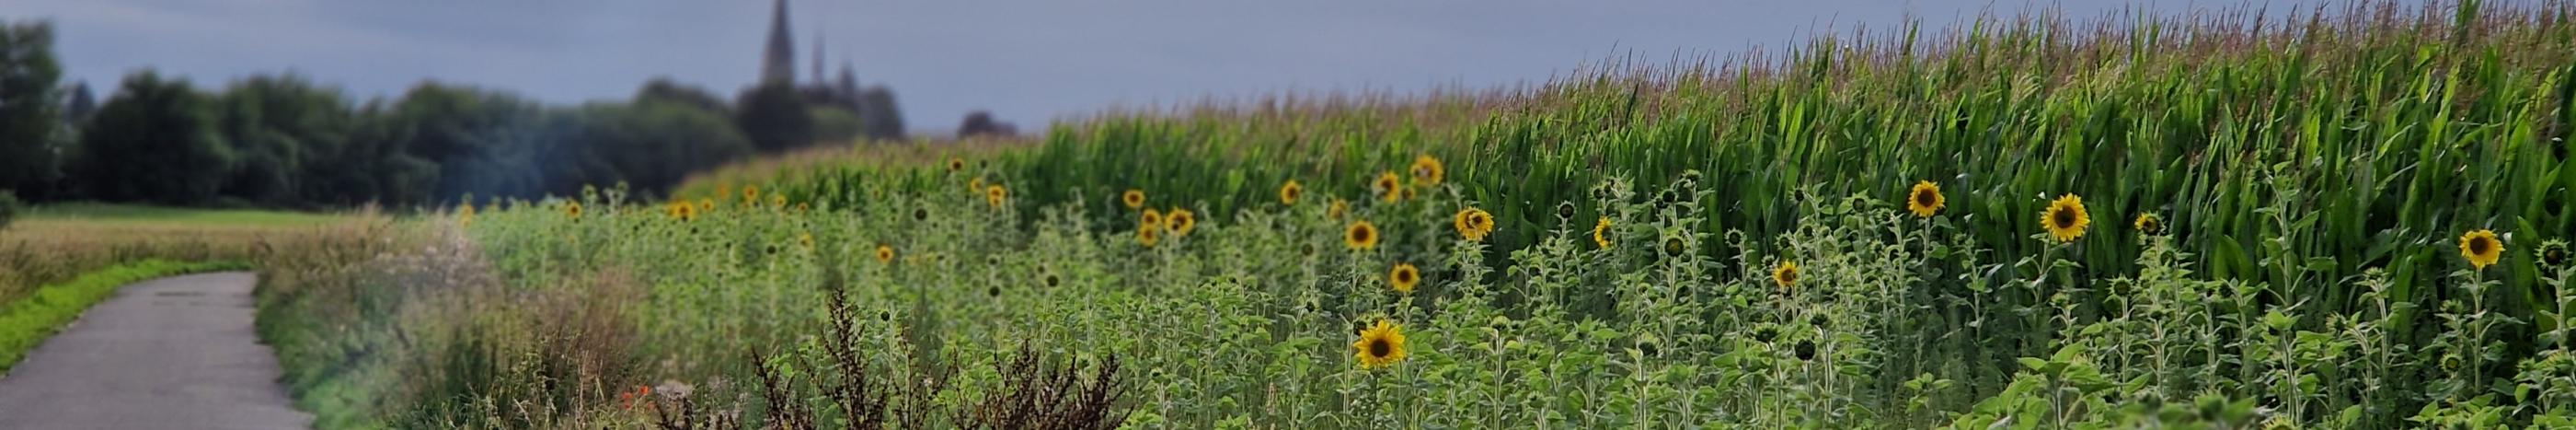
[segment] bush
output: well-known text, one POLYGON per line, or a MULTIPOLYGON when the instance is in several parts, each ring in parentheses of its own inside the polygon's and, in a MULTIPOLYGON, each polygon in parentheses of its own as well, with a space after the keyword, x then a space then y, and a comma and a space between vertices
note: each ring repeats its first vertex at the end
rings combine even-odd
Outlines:
POLYGON ((0 190, 0 230, 4 230, 9 226, 16 215, 23 210, 24 203, 17 198, 13 192, 6 190, 0 190))

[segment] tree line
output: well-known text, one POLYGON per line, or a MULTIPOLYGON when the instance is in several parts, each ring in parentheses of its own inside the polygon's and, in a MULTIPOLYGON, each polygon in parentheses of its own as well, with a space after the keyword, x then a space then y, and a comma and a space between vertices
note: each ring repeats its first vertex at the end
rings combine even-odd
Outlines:
POLYGON ((903 136, 891 93, 877 87, 861 91, 806 88, 776 81, 746 89, 731 103, 704 89, 659 79, 646 83, 628 100, 553 107, 504 91, 432 82, 421 83, 395 98, 361 100, 294 74, 258 75, 209 89, 149 70, 130 73, 101 101, 85 83, 63 85, 49 22, 0 23, 0 190, 34 202, 84 200, 172 205, 313 208, 376 203, 400 206, 451 202, 464 196, 532 197, 575 194, 584 185, 624 184, 645 194, 660 194, 694 171, 765 152, 785 151, 824 142, 903 136))

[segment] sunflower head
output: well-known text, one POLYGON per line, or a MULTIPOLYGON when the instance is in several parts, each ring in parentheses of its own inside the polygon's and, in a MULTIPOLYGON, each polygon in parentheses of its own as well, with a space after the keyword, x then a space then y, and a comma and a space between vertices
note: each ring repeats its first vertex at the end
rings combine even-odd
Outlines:
POLYGON ((810 208, 807 202, 797 202, 792 211, 797 214, 803 214, 809 211, 810 208))
POLYGON ((1453 218, 1453 225, 1463 238, 1470 241, 1482 241, 1494 230, 1494 222, 1491 214, 1481 209, 1471 207, 1458 212, 1453 218))
POLYGON ((969 193, 979 194, 983 192, 987 183, 983 177, 979 175, 970 180, 968 189, 969 193))
POLYGON ((578 220, 583 212, 583 206, 578 202, 569 202, 563 209, 567 217, 578 220))
POLYGON ((1337 198, 1332 201, 1327 210, 1327 214, 1328 218, 1337 220, 1342 218, 1349 210, 1349 203, 1345 201, 1337 198))
POLYGON ((890 263, 894 262, 896 256, 896 252, 890 245, 880 244, 874 251, 875 258, 881 263, 890 263))
POLYGON ((2164 230, 2164 226, 2161 220, 2155 215, 2151 213, 2141 213, 2133 222, 2136 229, 2140 232, 2147 235, 2158 235, 2162 234, 2164 230))
POLYGON ((1353 250, 1369 250, 1374 248, 1380 240, 1379 230, 1373 224, 1365 220, 1360 220, 1349 224, 1345 231, 1344 240, 1347 247, 1353 250))
POLYGON ((1410 171, 1413 175, 1413 185, 1418 186, 1436 186, 1443 181, 1445 174, 1445 167, 1439 159, 1429 154, 1422 154, 1417 156, 1410 167, 1410 171))
POLYGON ((1140 189, 1130 189, 1125 191, 1121 195, 1120 200, 1122 204, 1131 209, 1141 209, 1146 202, 1146 194, 1140 189))
POLYGON ((770 200, 771 206, 776 209, 785 209, 787 205, 787 200, 783 195, 773 194, 770 200))
POLYGON ((809 232, 807 233, 800 233, 799 238, 800 245, 803 249, 812 250, 815 248, 816 242, 812 234, 809 232))
POLYGON ((928 208, 918 207, 912 212, 913 219, 917 222, 926 222, 929 218, 928 208))
POLYGON ((696 217, 699 211, 698 205, 694 205, 687 202, 679 202, 673 205, 673 216, 682 221, 693 221, 696 217))
POLYGON ((1663 242, 1663 250, 1667 257, 1678 258, 1687 254, 1687 240, 1678 235, 1666 237, 1663 242))
POLYGON ((964 161, 960 158, 950 158, 947 163, 947 169, 951 172, 960 172, 964 169, 965 165, 964 161))
POLYGON ((2042 221, 2049 234, 2061 242, 2072 242, 2081 237, 2089 226, 2089 216, 2079 196, 2072 194, 2066 194, 2054 200, 2043 214, 2042 221))
POLYGON ((745 206, 750 206, 755 205, 759 202, 760 192, 756 185, 746 185, 742 190, 742 200, 745 206))
POLYGON ((1400 178, 1394 171, 1384 171, 1372 183, 1372 191, 1380 196, 1383 201, 1392 202, 1399 200, 1402 196, 1402 183, 1400 178))
POLYGON ((715 209, 714 200, 703 198, 698 201, 698 210, 701 214, 710 213, 715 209))
POLYGON ((2567 267, 2570 262, 2570 258, 2567 241, 2561 240, 2550 240, 2544 242, 2535 253, 2544 269, 2555 270, 2567 267))
POLYGON ((1606 249, 1612 245, 1609 235, 1612 224, 1611 220, 1605 216, 1599 219, 1592 230, 1592 238, 1599 248, 1606 249))
POLYGON ((1785 290, 1795 285, 1799 279, 1800 275, 1800 268, 1794 261, 1784 261, 1772 270, 1772 278, 1779 287, 1785 290))
POLYGON ((1559 218, 1560 222, 1570 222, 1577 214, 1577 207, 1571 202, 1560 202, 1555 209, 1555 215, 1559 218))
POLYGON ((1137 235, 1139 243, 1144 247, 1151 248, 1159 243, 1162 231, 1159 227, 1145 226, 1138 229, 1137 235))
POLYGON ((2495 263, 2501 259, 2505 246, 2494 232, 2484 229, 2469 231, 2460 238, 2460 245, 2461 254, 2480 270, 2495 263))
POLYGON ((1400 325, 1382 319, 1359 333, 1359 339, 1352 344, 1356 357, 1364 368, 1373 369, 1391 366, 1404 360, 1408 354, 1405 348, 1406 340, 1400 325))
POLYGON ((1946 198, 1942 195, 1939 185, 1925 179, 1912 186, 1907 201, 1908 210, 1919 217, 1930 218, 1946 206, 1946 198))
POLYGON ((1186 236, 1195 228, 1195 214, 1187 209, 1175 208, 1165 215, 1165 223, 1175 237, 1186 236))
POLYGON ((1144 229, 1160 230, 1166 228, 1166 220, 1162 212, 1156 209, 1146 209, 1141 213, 1139 228, 1144 229))
POLYGON ((1418 267, 1408 263, 1395 265, 1390 271, 1387 278, 1393 289, 1400 293, 1410 294, 1422 279, 1418 267))
POLYGON ((1005 203, 1008 196, 1007 189, 998 184, 993 184, 985 187, 984 191, 985 197, 989 205, 996 208, 1000 207, 1005 203))
POLYGON ((1283 184, 1279 190, 1279 197, 1281 202, 1285 205, 1295 205, 1302 195, 1303 189, 1302 185, 1296 180, 1288 180, 1283 184))

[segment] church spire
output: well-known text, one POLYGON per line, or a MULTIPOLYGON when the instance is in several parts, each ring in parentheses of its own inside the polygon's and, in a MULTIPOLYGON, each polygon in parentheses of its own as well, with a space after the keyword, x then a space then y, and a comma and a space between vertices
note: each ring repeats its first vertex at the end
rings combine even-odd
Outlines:
POLYGON ((820 84, 826 77, 825 69, 824 40, 823 32, 819 27, 815 31, 813 53, 811 60, 812 67, 810 73, 809 78, 820 84))
POLYGON ((778 82, 793 84, 794 80, 794 52, 788 18, 789 14, 786 0, 775 0, 773 21, 763 62, 761 77, 763 83, 778 82))

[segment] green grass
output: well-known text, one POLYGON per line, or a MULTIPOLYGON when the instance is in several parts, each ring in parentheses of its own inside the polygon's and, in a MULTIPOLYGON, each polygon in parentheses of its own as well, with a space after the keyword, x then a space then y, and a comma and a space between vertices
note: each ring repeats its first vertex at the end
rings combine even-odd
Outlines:
POLYGON ((69 281, 40 287, 30 296, 0 305, 0 375, 4 375, 31 350, 75 320, 92 305, 114 296, 114 291, 123 286, 155 278, 192 273, 243 269, 244 264, 223 262, 205 263, 188 263, 157 259, 126 263, 91 272, 69 281))
POLYGON ((23 222, 73 222, 272 226, 303 226, 332 222, 339 219, 338 215, 267 210, 229 209, 207 209, 121 204, 91 203, 65 203, 33 207, 19 220, 23 222))

